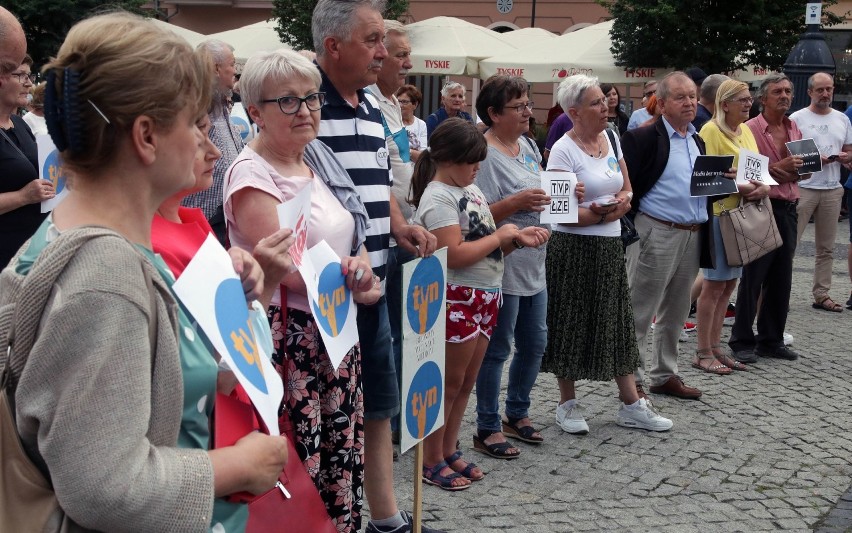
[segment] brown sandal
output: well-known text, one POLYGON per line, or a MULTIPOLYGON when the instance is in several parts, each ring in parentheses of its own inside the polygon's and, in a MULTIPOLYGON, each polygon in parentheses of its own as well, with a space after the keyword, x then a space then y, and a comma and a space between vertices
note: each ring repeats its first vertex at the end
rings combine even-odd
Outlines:
POLYGON ((692 367, 705 371, 703 372, 719 375, 727 375, 732 373, 732 369, 718 361, 711 349, 701 349, 696 351, 696 356, 692 363, 692 367))
POLYGON ((839 304, 833 301, 830 297, 826 297, 818 302, 814 302, 812 305, 813 308, 827 311, 839 313, 843 311, 843 307, 839 304))
POLYGON ((733 370, 740 371, 748 371, 748 367, 741 362, 735 359, 728 354, 723 352, 721 345, 715 345, 711 348, 714 356, 720 363, 733 370))

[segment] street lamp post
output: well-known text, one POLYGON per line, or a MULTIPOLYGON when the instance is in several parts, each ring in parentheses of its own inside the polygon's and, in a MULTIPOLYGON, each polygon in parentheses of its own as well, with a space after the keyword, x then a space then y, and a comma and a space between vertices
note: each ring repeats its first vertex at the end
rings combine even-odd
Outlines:
POLYGON ((783 67, 783 71, 790 79, 795 87, 794 98, 790 109, 790 113, 794 112, 809 105, 810 101, 806 91, 808 78, 818 72, 826 72, 833 76, 836 70, 836 64, 824 36, 820 31, 821 3, 808 3, 806 9, 806 30, 790 53, 783 67))

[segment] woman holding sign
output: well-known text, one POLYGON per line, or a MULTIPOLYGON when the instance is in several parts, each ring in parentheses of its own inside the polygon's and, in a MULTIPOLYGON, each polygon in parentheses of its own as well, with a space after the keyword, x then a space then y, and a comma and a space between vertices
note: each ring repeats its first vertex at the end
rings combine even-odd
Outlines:
POLYGON ((580 411, 574 384, 579 379, 616 380, 622 404, 617 414, 618 425, 664 432, 672 427, 672 422, 656 413, 646 399, 638 397, 633 373, 640 360, 635 334, 619 219, 629 211, 633 193, 617 137, 608 127, 607 100, 595 77, 576 75, 561 81, 557 94, 558 101, 574 124, 574 128, 553 145, 548 164, 549 170, 573 172, 585 185, 585 202, 580 204, 577 224, 556 224, 547 255, 546 270, 548 293, 547 323, 550 337, 541 369, 556 374, 560 391, 560 400, 556 410, 556 420, 563 430, 572 434, 585 434, 590 430, 580 411))
POLYGON ((55 196, 54 184, 47 180, 39 179, 37 146, 32 133, 23 119, 17 115, 17 110, 27 104, 27 96, 32 85, 30 69, 33 61, 26 55, 24 62, 8 76, 0 77, 0 176, 0 269, 4 268, 24 242, 33 234, 47 215, 40 212, 40 203, 55 196))
MULTIPOLYGON (((758 200, 769 193, 769 185, 754 182, 746 184, 738 184, 739 194, 733 194, 713 202, 712 232, 710 249, 713 267, 702 269, 704 279, 696 308, 696 316, 698 324, 698 348, 692 366, 710 374, 726 375, 735 370, 747 370, 746 366, 721 348, 721 332, 730 297, 742 272, 742 267, 729 267, 726 260, 719 222, 719 216, 722 211, 734 208, 740 203, 740 195, 744 195, 749 200, 758 200)), ((753 99, 745 83, 734 80, 726 80, 720 86, 717 92, 713 117, 702 128, 699 134, 705 143, 707 155, 734 155, 733 170, 736 170, 740 150, 745 149, 758 153, 758 147, 750 129, 743 124, 748 118, 753 99)))
MULTIPOLYGON (((260 131, 232 164, 226 176, 224 209, 232 244, 250 250, 280 230, 277 206, 310 188, 310 201, 306 225, 295 227, 296 241, 291 250, 295 260, 321 241, 325 241, 341 259, 344 276, 356 302, 370 304, 380 297, 378 278, 374 278, 364 248, 367 214, 349 177, 327 146, 316 140, 325 93, 318 92, 321 80, 318 68, 300 54, 287 50, 259 53, 248 60, 241 76, 241 99, 260 131)), ((315 315, 304 280, 299 272, 290 272, 280 280, 283 290, 273 294, 268 310, 274 341, 273 361, 281 366, 285 378, 283 409, 287 410, 295 427, 296 447, 304 466, 313 479, 330 515, 342 533, 360 529, 363 487, 363 400, 360 351, 356 344, 335 369, 319 330, 323 327, 315 315)))
POLYGON ((204 531, 214 527, 214 498, 238 492, 264 493, 274 484, 288 456, 285 440, 254 432, 227 448, 208 451, 204 438, 187 446, 180 434, 187 424, 205 423, 207 418, 189 419, 185 408, 188 401, 197 414, 207 408, 216 389, 216 365, 210 359, 190 360, 180 348, 180 334, 197 343, 200 338, 180 326, 188 321, 170 293, 172 278, 164 262, 151 251, 151 223, 157 209, 168 197, 193 185, 192 164, 204 139, 197 125, 206 113, 211 87, 210 68, 185 41, 139 17, 116 12, 85 20, 72 27, 56 58, 46 66, 46 116, 50 134, 74 180, 74 186, 2 276, 5 285, 40 279, 49 268, 42 259, 60 249, 64 263, 41 317, 41 326, 30 353, 12 355, 27 358, 15 390, 17 428, 26 452, 49 478, 67 519, 87 530, 204 531))

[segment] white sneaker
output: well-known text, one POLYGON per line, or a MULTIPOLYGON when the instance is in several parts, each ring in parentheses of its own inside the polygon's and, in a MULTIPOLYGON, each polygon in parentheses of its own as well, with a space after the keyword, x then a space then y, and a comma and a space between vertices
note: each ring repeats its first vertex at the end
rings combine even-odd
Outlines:
POLYGON ((786 346, 792 345, 794 341, 794 335, 790 334, 785 331, 783 334, 783 344, 786 346))
POLYGON ((562 404, 558 405, 556 413, 556 420, 560 427, 567 433, 580 435, 587 434, 589 430, 588 426, 584 418, 579 412, 580 406, 577 399, 569 400, 562 404))
POLYGON ((673 427, 672 421, 657 414, 653 409, 645 400, 640 398, 637 402, 631 405, 622 405, 618 411, 617 420, 617 424, 624 427, 639 428, 654 431, 667 431, 673 427))

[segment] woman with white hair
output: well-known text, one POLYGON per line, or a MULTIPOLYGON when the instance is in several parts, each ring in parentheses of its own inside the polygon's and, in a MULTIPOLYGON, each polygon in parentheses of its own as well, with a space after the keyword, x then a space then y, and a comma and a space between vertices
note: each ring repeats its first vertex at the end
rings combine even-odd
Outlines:
MULTIPOLYGON (((374 304, 380 296, 380 282, 373 276, 364 246, 368 215, 348 175, 327 146, 316 140, 325 93, 319 91, 320 73, 316 66, 299 53, 283 49, 272 52, 262 52, 248 59, 240 79, 243 104, 260 131, 228 169, 225 180, 224 210, 232 244, 249 250, 280 228, 276 208, 308 186, 311 190, 311 209, 308 223, 306 249, 325 240, 341 259, 342 271, 357 303, 374 304)), ((331 517, 341 533, 360 530, 364 472, 363 453, 364 412, 360 350, 356 344, 335 370, 331 363, 310 304, 305 284, 298 272, 290 272, 281 281, 281 290, 274 293, 268 312, 274 343, 273 361, 279 366, 285 380, 283 405, 294 425, 299 458, 313 479, 331 517)))
POLYGON ((458 82, 448 81, 441 90, 441 97, 442 105, 438 110, 427 117, 426 123, 427 129, 427 140, 438 125, 449 117, 458 117, 473 123, 471 115, 463 110, 465 103, 466 88, 458 82))
POLYGON ((629 211, 633 193, 617 136, 608 130, 608 102, 595 77, 576 75, 565 79, 557 89, 558 102, 575 126, 553 145, 547 170, 574 172, 585 185, 585 197, 579 208, 577 224, 555 224, 546 259, 546 278, 548 294, 547 325, 549 340, 543 359, 542 370, 556 374, 560 392, 560 401, 556 411, 557 422, 565 432, 584 435, 589 429, 576 400, 575 381, 583 379, 602 381, 616 379, 622 403, 617 415, 618 425, 664 432, 672 427, 672 422, 656 413, 646 400, 638 397, 633 372, 640 360, 634 329, 634 321, 624 257, 619 219, 629 211))

